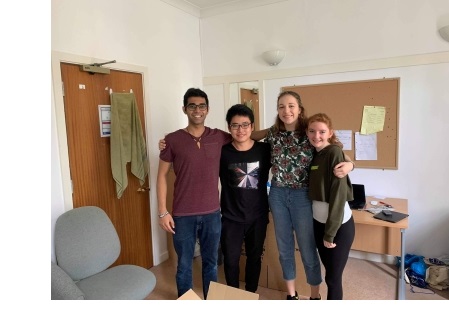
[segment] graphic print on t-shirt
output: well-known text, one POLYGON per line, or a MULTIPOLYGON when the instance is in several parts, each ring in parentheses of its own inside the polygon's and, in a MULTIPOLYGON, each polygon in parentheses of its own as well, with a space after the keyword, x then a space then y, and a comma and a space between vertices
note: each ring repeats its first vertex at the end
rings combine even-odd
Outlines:
POLYGON ((234 187, 250 189, 258 189, 259 162, 260 161, 248 163, 234 163, 229 165, 228 168, 230 171, 230 178, 231 186, 234 187))

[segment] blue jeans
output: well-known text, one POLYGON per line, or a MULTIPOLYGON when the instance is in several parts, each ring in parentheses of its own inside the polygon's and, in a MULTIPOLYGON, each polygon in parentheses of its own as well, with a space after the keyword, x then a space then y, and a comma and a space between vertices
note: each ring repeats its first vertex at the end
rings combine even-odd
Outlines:
POLYGON ((193 287, 192 270, 193 261, 195 246, 198 237, 200 245, 202 264, 202 271, 203 293, 206 300, 210 282, 211 281, 217 282, 217 271, 218 249, 221 233, 221 215, 219 211, 210 214, 194 216, 184 216, 174 217, 175 227, 175 233, 173 236, 173 243, 178 259, 176 278, 178 297, 182 296, 186 292, 193 287))
POLYGON ((312 286, 318 285, 322 282, 321 267, 314 236, 313 219, 312 204, 308 196, 308 189, 295 189, 271 186, 269 197, 269 203, 273 218, 276 238, 279 254, 279 258, 283 273, 284 280, 294 280, 296 276, 295 247, 295 236, 303 264, 308 284, 312 286))

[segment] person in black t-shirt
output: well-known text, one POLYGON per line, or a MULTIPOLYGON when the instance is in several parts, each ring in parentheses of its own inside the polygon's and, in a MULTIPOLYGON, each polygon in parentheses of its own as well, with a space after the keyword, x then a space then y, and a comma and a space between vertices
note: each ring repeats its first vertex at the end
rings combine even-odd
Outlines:
POLYGON ((271 164, 270 157, 270 145, 266 143, 253 141, 250 137, 254 129, 254 116, 252 110, 244 105, 238 104, 231 107, 227 112, 226 119, 233 141, 223 146, 220 161, 221 196, 220 200, 222 219, 221 248, 223 252, 225 277, 228 286, 239 288, 239 276, 240 272, 239 265, 243 242, 246 255, 245 280, 245 291, 256 292, 258 285, 267 227, 269 220, 268 214, 269 210, 267 190, 266 186, 268 181, 271 164))

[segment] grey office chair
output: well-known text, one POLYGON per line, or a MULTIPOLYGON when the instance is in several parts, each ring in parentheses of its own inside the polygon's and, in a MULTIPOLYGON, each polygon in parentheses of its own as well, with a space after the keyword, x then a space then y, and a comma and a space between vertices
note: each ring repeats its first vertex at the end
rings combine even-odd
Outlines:
POLYGON ((52 263, 52 299, 77 299, 100 300, 144 299, 152 292, 156 284, 156 278, 152 272, 142 267, 134 265, 120 265, 109 268, 117 259, 121 250, 120 241, 114 226, 105 212, 100 208, 93 206, 86 206, 73 209, 62 214, 56 221, 54 237, 56 263, 52 263))

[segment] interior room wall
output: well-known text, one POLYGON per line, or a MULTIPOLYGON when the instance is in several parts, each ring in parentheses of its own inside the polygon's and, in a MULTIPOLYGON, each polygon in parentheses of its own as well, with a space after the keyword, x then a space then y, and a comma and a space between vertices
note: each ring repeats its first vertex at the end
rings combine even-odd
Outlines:
POLYGON ((265 127, 272 125, 274 119, 276 98, 282 86, 400 77, 399 170, 357 169, 350 174, 352 181, 366 184, 367 195, 381 195, 408 199, 410 217, 405 242, 405 252, 435 257, 449 254, 448 234, 449 208, 446 197, 447 189, 446 177, 449 173, 449 148, 443 138, 449 127, 446 119, 449 111, 449 92, 447 86, 449 79, 449 44, 438 35, 438 26, 449 21, 449 2, 436 0, 423 2, 418 0, 378 1, 321 1, 291 0, 243 11, 208 17, 201 20, 202 47, 205 85, 226 85, 247 80, 259 80, 263 86, 259 93, 265 109, 263 122, 265 127), (273 48, 282 48, 288 52, 285 58, 277 67, 270 67, 260 59, 260 53, 273 48))
POLYGON ((203 87, 203 89, 206 93, 208 95, 210 108, 204 125, 214 128, 218 128, 224 131, 227 131, 227 127, 225 119, 226 112, 224 96, 225 92, 223 85, 215 85, 211 86, 203 87))
POLYGON ((225 14, 201 18, 201 35, 204 71, 204 77, 223 76, 266 71, 341 63, 448 51, 447 43, 438 34, 438 26, 449 24, 449 2, 444 0, 399 0, 391 1, 387 0, 367 1, 347 0, 343 1, 323 0, 319 1, 307 0, 290 0, 225 14), (262 59, 261 54, 266 51, 279 48, 287 51, 284 59, 277 67, 270 67, 262 59))
MULTIPOLYGON (((150 180, 151 186, 150 199, 152 218, 153 252, 155 265, 163 261, 168 257, 165 232, 160 229, 157 216, 156 181, 159 151, 157 145, 158 140, 168 133, 186 125, 187 121, 181 109, 184 92, 190 87, 202 87, 202 69, 198 18, 161 1, 146 1, 140 0, 118 1, 98 0, 94 1, 86 0, 73 1, 69 0, 52 0, 51 7, 52 28, 51 47, 52 51, 82 56, 93 59, 115 60, 119 63, 135 65, 147 68, 148 75, 144 77, 145 91, 145 115, 148 137, 147 141, 150 163, 150 180)), ((51 197, 52 201, 51 220, 52 238, 51 257, 54 261, 53 229, 56 218, 67 209, 71 207, 64 203, 62 188, 61 169, 69 163, 63 163, 59 157, 61 149, 58 142, 57 118, 65 117, 55 113, 55 100, 52 88, 52 180, 51 197)), ((61 79, 57 76, 52 76, 53 82, 61 79)), ((104 67, 114 68, 113 64, 104 67)))

